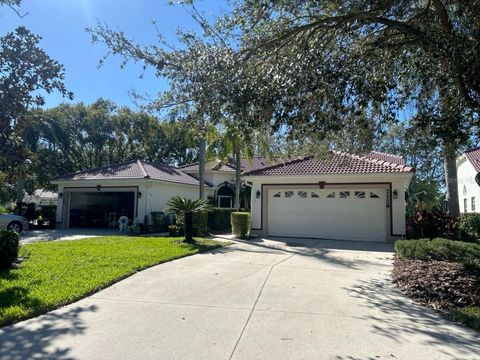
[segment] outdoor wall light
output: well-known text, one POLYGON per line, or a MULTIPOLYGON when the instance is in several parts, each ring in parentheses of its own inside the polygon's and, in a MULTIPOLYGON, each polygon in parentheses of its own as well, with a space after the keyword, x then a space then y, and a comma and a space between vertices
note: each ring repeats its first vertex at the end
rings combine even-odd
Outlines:
POLYGON ((393 199, 397 199, 398 197, 398 191, 395 189, 393 192, 393 199))
POLYGON ((141 192, 137 192, 137 198, 141 198, 142 197, 142 193, 141 192))
POLYGON ((96 187, 98 192, 99 191, 101 190, 101 185, 97 185, 96 187))
POLYGON ((63 198, 63 193, 59 193, 58 196, 59 198, 63 198))
POLYGON ((258 200, 261 196, 261 194, 260 190, 257 190, 256 193, 256 197, 258 200))

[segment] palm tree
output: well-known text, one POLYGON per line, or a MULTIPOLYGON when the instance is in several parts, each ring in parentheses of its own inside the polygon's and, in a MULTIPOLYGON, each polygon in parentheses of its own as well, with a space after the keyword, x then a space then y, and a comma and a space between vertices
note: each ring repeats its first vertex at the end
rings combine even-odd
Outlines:
POLYGON ((167 211, 174 213, 177 215, 184 215, 184 230, 185 236, 184 241, 188 243, 193 243, 193 214, 204 211, 208 211, 211 209, 211 205, 206 202, 205 200, 201 199, 192 200, 187 198, 183 198, 179 196, 173 196, 167 203, 167 211))

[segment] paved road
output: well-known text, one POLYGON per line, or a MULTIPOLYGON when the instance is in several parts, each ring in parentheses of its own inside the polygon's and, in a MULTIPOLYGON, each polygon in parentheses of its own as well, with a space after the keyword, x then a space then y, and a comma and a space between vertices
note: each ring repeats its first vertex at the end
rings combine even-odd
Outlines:
POLYGON ((480 340, 478 334, 444 320, 422 306, 413 304, 389 283, 392 253, 390 245, 310 240, 310 247, 298 239, 286 245, 279 240, 236 244, 214 252, 192 256, 148 269, 88 298, 45 315, 0 330, 0 359, 302 359, 364 359, 480 359, 480 340))

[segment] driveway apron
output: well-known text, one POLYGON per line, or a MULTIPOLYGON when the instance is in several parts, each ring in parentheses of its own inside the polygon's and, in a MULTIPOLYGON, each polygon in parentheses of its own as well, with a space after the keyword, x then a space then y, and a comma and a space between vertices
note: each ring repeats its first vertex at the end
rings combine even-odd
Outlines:
POLYGON ((265 239, 252 242, 238 242, 226 248, 177 260, 147 269, 87 298, 42 316, 0 329, 0 359, 248 359, 480 359, 480 339, 477 333, 443 319, 434 312, 412 302, 401 294, 389 281, 392 267, 392 245, 321 240, 265 239))

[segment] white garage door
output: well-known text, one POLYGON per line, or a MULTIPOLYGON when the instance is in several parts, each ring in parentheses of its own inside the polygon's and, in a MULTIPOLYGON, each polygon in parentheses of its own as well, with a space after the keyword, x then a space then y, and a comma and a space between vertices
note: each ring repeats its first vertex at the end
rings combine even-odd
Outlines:
POLYGON ((268 234, 274 236, 324 238, 349 240, 386 241, 386 224, 387 214, 385 189, 363 189, 269 189, 268 194, 268 234))

